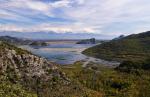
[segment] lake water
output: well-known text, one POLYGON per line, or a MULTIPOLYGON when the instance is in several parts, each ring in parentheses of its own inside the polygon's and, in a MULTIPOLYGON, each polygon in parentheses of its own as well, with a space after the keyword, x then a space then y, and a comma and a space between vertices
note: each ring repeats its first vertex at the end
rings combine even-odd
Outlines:
POLYGON ((22 46, 20 47, 26 49, 34 54, 38 55, 39 56, 47 58, 49 60, 58 64, 66 65, 67 64, 72 64, 77 61, 84 60, 85 62, 89 60, 90 58, 90 60, 101 64, 114 65, 117 63, 115 62, 110 62, 99 59, 89 57, 82 54, 81 52, 86 49, 95 45, 91 44, 79 44, 71 43, 67 44, 61 43, 63 44, 58 43, 60 44, 54 43, 56 44, 51 44, 47 46, 42 47, 34 46, 22 46))
POLYGON ((60 64, 71 64, 77 61, 86 59, 88 57, 80 53, 87 48, 94 46, 93 44, 51 44, 48 46, 41 47, 35 46, 21 46, 21 48, 27 49, 27 50, 32 52, 32 53, 37 55, 40 56, 44 57, 53 62, 60 64))

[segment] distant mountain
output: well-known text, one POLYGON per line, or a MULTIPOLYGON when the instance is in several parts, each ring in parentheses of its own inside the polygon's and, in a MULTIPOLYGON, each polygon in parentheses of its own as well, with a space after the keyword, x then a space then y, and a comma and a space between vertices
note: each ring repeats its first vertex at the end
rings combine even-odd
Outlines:
POLYGON ((108 39, 112 39, 114 36, 113 37, 108 35, 99 34, 89 33, 76 33, 68 32, 64 33, 58 32, 59 33, 55 32, 0 32, 0 36, 9 36, 22 38, 31 39, 37 40, 38 39, 43 40, 47 39, 48 40, 53 39, 51 40, 58 39, 89 39, 93 37, 97 39, 105 39, 103 40, 108 39))
POLYGON ((109 42, 104 43, 90 48, 85 50, 85 51, 82 52, 87 55, 92 56, 99 58, 101 58, 109 60, 115 60, 119 61, 128 60, 144 60, 148 58, 149 56, 150 58, 150 31, 149 31, 147 32, 146 32, 138 34, 133 34, 126 37, 120 38, 122 39, 117 39, 116 41, 116 39, 109 42))
POLYGON ((19 45, 17 44, 22 45, 28 44, 32 41, 31 40, 23 39, 9 36, 0 36, 0 41, 8 42, 9 43, 19 45))
POLYGON ((32 39, 28 40, 30 39, 20 38, 8 36, 0 36, 0 41, 6 42, 14 45, 24 45, 37 46, 47 46, 48 45, 45 41, 39 40, 30 40, 32 39))

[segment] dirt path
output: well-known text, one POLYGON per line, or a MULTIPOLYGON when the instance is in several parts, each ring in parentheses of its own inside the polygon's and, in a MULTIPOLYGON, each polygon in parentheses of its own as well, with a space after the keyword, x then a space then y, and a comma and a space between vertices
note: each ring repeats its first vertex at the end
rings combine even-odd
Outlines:
POLYGON ((90 58, 85 62, 84 63, 82 66, 83 67, 85 67, 94 59, 90 58))
POLYGON ((88 57, 88 58, 83 61, 85 61, 82 66, 83 67, 85 67, 91 62, 98 64, 103 65, 110 67, 115 67, 119 65, 120 63, 112 61, 106 61, 104 60, 91 57, 88 57))

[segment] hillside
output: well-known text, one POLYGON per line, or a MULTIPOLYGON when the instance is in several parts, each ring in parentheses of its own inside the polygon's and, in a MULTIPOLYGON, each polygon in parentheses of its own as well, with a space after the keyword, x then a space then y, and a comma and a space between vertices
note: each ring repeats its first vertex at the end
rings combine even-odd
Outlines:
POLYGON ((6 42, 17 45, 25 45, 31 43, 29 42, 33 42, 31 40, 23 39, 9 36, 0 36, 0 41, 6 42))
POLYGON ((122 39, 113 40, 109 42, 104 43, 90 48, 85 50, 84 52, 83 50, 83 54, 84 54, 98 58, 101 58, 109 60, 115 60, 119 61, 130 60, 138 60, 138 61, 147 59, 150 55, 150 31, 142 33, 130 35, 126 37, 120 38, 122 39))
POLYGON ((0 36, 0 41, 6 42, 11 44, 14 45, 24 45, 37 46, 47 46, 48 45, 45 41, 37 40, 21 39, 22 38, 20 38, 8 36, 0 36))
MULTIPOLYGON (((139 68, 135 68, 136 67, 130 66, 133 64, 129 64, 126 69, 126 66, 123 66, 123 64, 116 68, 115 69, 106 67, 100 64, 92 63, 94 62, 88 63, 84 68, 82 62, 76 62, 75 64, 71 65, 67 65, 62 67, 62 70, 67 73, 69 78, 74 80, 83 85, 83 86, 93 90, 96 91, 93 95, 92 93, 93 97, 102 97, 101 96, 99 95, 100 96, 95 96, 96 94, 102 94, 102 96, 103 97, 150 97, 150 78, 150 74, 149 70, 143 70, 139 68)), ((92 96, 86 96, 88 97, 92 97, 92 96)), ((136 66, 137 67, 137 63, 136 66)), ((150 61, 149 62, 150 64, 150 61)))
POLYGON ((109 68, 97 63, 89 62, 84 68, 83 66, 84 62, 77 62, 72 65, 66 65, 60 66, 50 62, 45 59, 31 54, 30 52, 26 51, 4 42, 0 42, 0 97, 149 97, 150 95, 149 93, 150 87, 149 83, 150 79, 148 66, 150 68, 149 62, 144 65, 140 68, 137 68, 137 64, 131 63, 122 63, 119 67, 115 68, 109 68), (130 64, 127 67, 126 64, 130 64), (146 65, 146 70, 145 68, 146 65))
POLYGON ((0 97, 70 97, 73 95, 79 97, 83 97, 87 93, 89 92, 80 86, 74 83, 68 79, 64 73, 59 70, 59 67, 43 58, 33 55, 29 52, 21 49, 9 44, 4 42, 0 42, 0 92, 0 97))

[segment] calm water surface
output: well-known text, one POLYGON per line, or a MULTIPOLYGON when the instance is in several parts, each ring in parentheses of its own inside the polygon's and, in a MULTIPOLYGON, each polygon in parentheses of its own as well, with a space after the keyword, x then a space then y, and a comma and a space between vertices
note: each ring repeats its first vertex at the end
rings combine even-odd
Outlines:
POLYGON ((44 57, 51 61, 55 62, 59 64, 71 64, 77 61, 86 59, 88 57, 80 53, 87 48, 94 46, 93 44, 51 44, 48 46, 43 47, 33 46, 22 46, 20 47, 28 50, 32 52, 32 53, 37 55, 40 56, 44 57))
POLYGON ((42 57, 48 58, 47 59, 58 64, 66 65, 67 64, 72 64, 77 61, 84 60, 85 62, 91 60, 89 61, 93 61, 96 62, 100 64, 105 64, 103 65, 107 64, 108 66, 112 66, 117 64, 119 63, 106 61, 103 60, 90 57, 83 55, 81 52, 86 49, 95 45, 91 44, 50 44, 50 45, 42 47, 34 46, 21 46, 21 48, 27 49, 27 50, 32 52, 32 53, 42 57))

